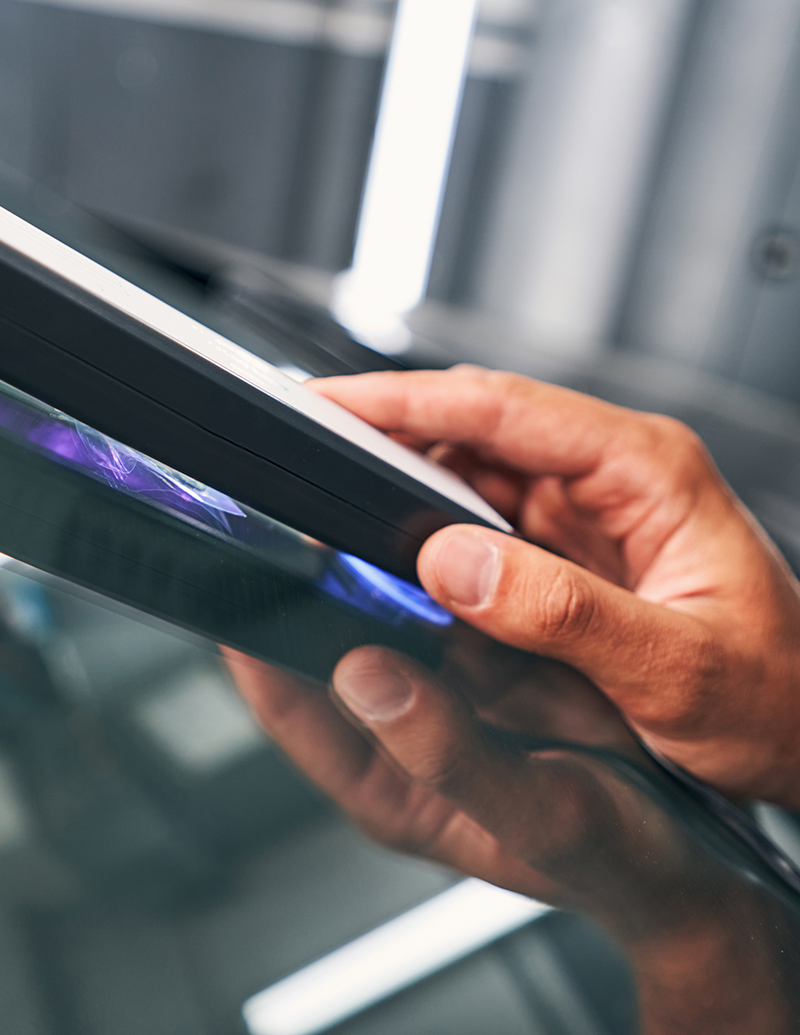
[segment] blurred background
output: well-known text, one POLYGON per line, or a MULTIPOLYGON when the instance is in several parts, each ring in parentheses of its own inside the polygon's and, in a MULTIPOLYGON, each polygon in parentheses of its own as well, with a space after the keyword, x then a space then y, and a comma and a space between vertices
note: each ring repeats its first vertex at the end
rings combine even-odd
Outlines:
MULTIPOLYGON (((640 353, 707 370, 795 401, 800 391, 794 317, 798 305, 799 125, 795 100, 800 72, 797 43, 800 6, 793 0, 481 0, 467 48, 463 91, 457 106, 449 167, 444 166, 440 215, 429 234, 430 260, 417 333, 430 332, 445 306, 499 319, 515 332, 515 351, 586 357, 610 350, 640 353)), ((333 275, 351 265, 395 5, 387 0, 73 0, 49 4, 6 0, 0 1, 0 160, 62 196, 127 226, 188 232, 312 271, 305 282, 325 298, 333 275)), ((444 31, 438 42, 444 63, 452 34, 444 31)))
MULTIPOLYGON (((444 0, 402 5, 403 33, 392 0, 0 0, 0 191, 49 226, 83 211, 139 255, 157 256, 160 274, 251 307, 248 333, 267 337, 299 375, 390 363, 446 365, 465 359, 549 376, 631 405, 677 413, 702 432, 724 472, 796 563, 800 555, 800 136, 800 0, 444 0), (289 345, 301 317, 332 356, 350 348, 328 311, 378 353, 326 367, 289 345)), ((177 1035, 244 1032, 241 1005, 260 988, 447 888, 455 876, 369 846, 280 759, 242 710, 211 647, 17 567, 0 571, 0 653, 5 650, 0 758, 0 1011, 14 1035, 177 1035)), ((551 914, 335 1029, 344 1032, 617 1034, 634 1030, 635 1006, 625 965, 600 935, 574 916, 551 914)))

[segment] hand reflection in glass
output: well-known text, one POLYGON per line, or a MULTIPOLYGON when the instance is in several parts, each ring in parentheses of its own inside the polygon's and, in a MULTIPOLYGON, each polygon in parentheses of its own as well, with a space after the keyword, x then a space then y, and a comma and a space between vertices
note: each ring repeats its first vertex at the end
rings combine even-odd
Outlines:
POLYGON ((794 1032, 800 1025, 780 975, 798 965, 788 924, 777 905, 694 846, 663 811, 593 757, 573 752, 565 742, 635 755, 636 743, 614 708, 583 677, 561 664, 498 649, 495 655, 466 628, 436 676, 384 647, 363 647, 344 656, 335 671, 329 696, 291 675, 240 654, 225 651, 231 670, 258 719, 298 766, 370 836, 385 845, 443 863, 459 871, 594 918, 625 947, 637 981, 643 1032, 653 1035, 712 1031, 732 1035, 794 1032), (535 752, 514 743, 514 733, 543 738, 535 752))

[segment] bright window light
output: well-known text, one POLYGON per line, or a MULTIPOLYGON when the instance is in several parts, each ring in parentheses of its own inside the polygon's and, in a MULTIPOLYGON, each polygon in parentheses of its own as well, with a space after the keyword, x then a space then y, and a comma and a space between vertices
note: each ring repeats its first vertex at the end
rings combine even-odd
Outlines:
POLYGON ((310 1035, 321 1032, 551 911, 546 905, 475 879, 468 879, 414 908, 273 985, 246 1001, 242 1011, 250 1035, 310 1035))
POLYGON ((385 352, 400 352, 409 342, 401 316, 420 301, 427 286, 430 266, 474 26, 478 0, 399 0, 360 215, 352 268, 339 277, 332 306, 338 319, 361 339, 385 352))

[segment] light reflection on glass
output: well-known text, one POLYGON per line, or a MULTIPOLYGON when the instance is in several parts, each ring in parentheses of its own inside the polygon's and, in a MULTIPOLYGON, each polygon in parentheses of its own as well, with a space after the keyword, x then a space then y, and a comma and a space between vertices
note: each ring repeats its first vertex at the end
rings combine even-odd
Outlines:
POLYGON ((0 425, 19 434, 32 444, 96 477, 102 478, 111 485, 148 500, 160 503, 230 532, 229 514, 244 517, 244 511, 230 498, 104 435, 57 411, 30 413, 9 399, 1 399, 0 404, 0 425))
POLYGON ((368 615, 398 627, 411 620, 445 628, 453 622, 453 616, 434 602, 424 590, 350 554, 335 551, 259 513, 242 508, 233 499, 101 433, 64 414, 16 391, 5 389, 11 393, 0 397, 0 425, 56 460, 104 482, 118 490, 162 508, 258 551, 266 550, 281 567, 296 568, 298 550, 306 560, 302 570, 315 569, 314 582, 321 592, 368 615))
POLYGON ((344 572, 330 570, 326 572, 321 585, 327 592, 365 611, 394 624, 400 624, 409 614, 438 626, 449 626, 454 620, 453 616, 438 604, 423 590, 357 557, 344 553, 338 554, 344 572))

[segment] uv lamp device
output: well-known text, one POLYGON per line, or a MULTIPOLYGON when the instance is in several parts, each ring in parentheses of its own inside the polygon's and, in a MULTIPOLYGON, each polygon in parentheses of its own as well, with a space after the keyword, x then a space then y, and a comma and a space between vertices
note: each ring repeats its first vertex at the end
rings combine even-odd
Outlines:
POLYGON ((0 379, 111 437, 295 529, 404 578, 415 580, 415 558, 424 539, 439 527, 458 522, 475 523, 509 532, 512 527, 455 474, 402 446, 336 404, 313 393, 279 369, 6 210, 0 208, 0 379))

